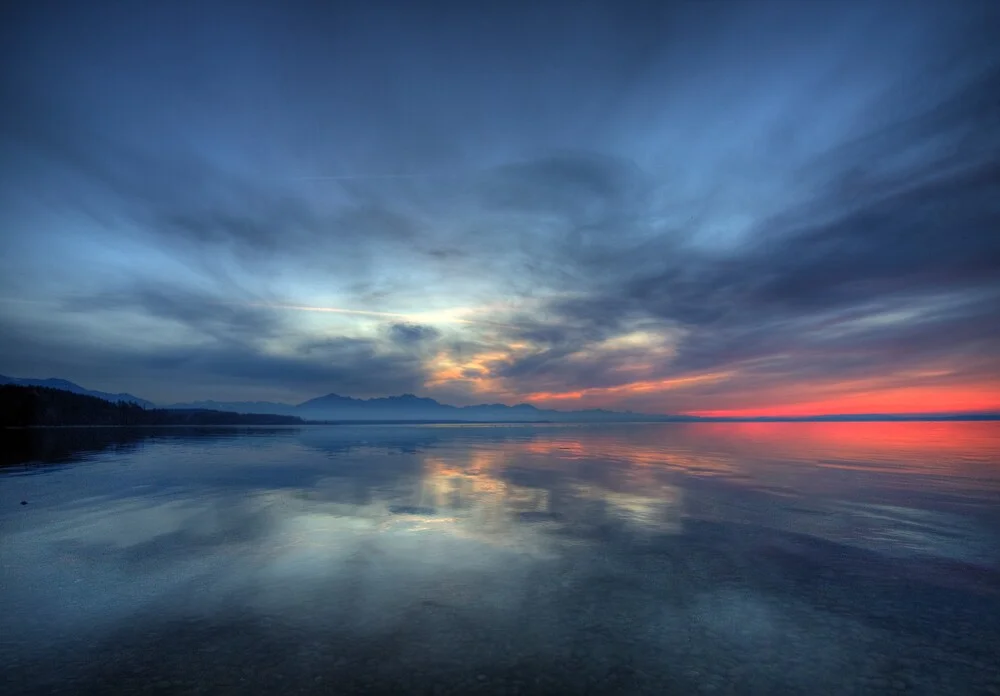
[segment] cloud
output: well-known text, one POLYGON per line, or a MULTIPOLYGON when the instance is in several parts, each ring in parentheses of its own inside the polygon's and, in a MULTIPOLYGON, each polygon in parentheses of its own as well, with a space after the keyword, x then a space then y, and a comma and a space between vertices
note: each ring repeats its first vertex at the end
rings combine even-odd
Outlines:
POLYGON ((392 341, 398 344, 407 345, 419 344, 435 340, 440 336, 440 332, 433 327, 406 323, 394 323, 389 328, 390 337, 392 341))
POLYGON ((93 297, 81 297, 62 304, 63 317, 79 316, 83 331, 76 334, 54 333, 25 319, 4 321, 4 334, 12 338, 3 351, 4 360, 26 374, 34 374, 43 368, 87 382, 81 375, 92 374, 91 379, 106 380, 125 374, 140 384, 155 384, 150 397, 163 402, 191 399, 185 391, 197 384, 202 398, 218 398, 212 389, 255 388, 273 393, 314 395, 331 392, 369 396, 418 389, 425 379, 419 352, 408 345, 392 345, 375 338, 328 337, 320 338, 296 328, 281 311, 234 301, 231 293, 223 299, 216 295, 144 283, 93 297), (128 334, 134 324, 147 340, 108 345, 106 335, 109 324, 128 334), (172 376, 181 375, 180 392, 161 386, 172 376))
POLYGON ((326 390, 361 395, 423 390, 467 400, 586 393, 586 403, 682 409, 693 403, 876 379, 885 384, 995 380, 998 346, 1000 151, 1000 56, 990 34, 999 10, 987 3, 975 8, 807 5, 777 9, 641 4, 620 8, 594 6, 569 14, 553 4, 532 18, 499 7, 483 22, 461 12, 433 22, 420 7, 370 16, 364 8, 311 13, 246 10, 227 19, 222 39, 191 29, 185 11, 165 12, 156 24, 107 10, 85 19, 87 30, 24 10, 11 34, 0 93, 11 106, 0 115, 3 218, 3 290, 12 300, 54 303, 50 314, 4 303, 0 320, 31 346, 0 346, 4 372, 73 370, 86 383, 84 360, 120 366, 120 391, 152 370, 195 388, 287 388, 306 398, 326 390))
POLYGON ((70 312, 93 314, 104 311, 122 311, 160 320, 183 327, 199 339, 209 338, 221 341, 254 343, 282 335, 291 329, 280 313, 250 302, 252 295, 240 302, 232 287, 227 294, 201 291, 185 286, 155 284, 150 282, 135 282, 92 296, 73 297, 63 303, 64 309, 70 312))
MULTIPOLYGON (((621 368, 628 360, 643 361, 643 351, 622 355, 589 350, 611 336, 627 332, 636 318, 654 319, 684 331, 675 355, 649 366, 644 378, 655 379, 707 370, 740 369, 749 385, 765 373, 772 384, 864 376, 931 363, 971 374, 995 374, 999 355, 1000 241, 991 231, 1000 226, 1000 138, 978 127, 1000 114, 997 104, 978 98, 1000 84, 1000 69, 995 65, 954 96, 928 106, 922 114, 910 115, 893 126, 860 135, 837 156, 815 159, 811 179, 828 183, 814 188, 806 205, 760 223, 746 244, 727 250, 706 250, 690 245, 684 235, 653 236, 641 245, 616 244, 594 262, 574 247, 559 246, 563 261, 576 264, 579 280, 569 292, 547 302, 539 313, 546 319, 517 332, 514 338, 530 341, 536 350, 497 367, 497 374, 511 382, 513 390, 526 390, 539 379, 576 387, 603 387, 628 381, 621 368), (947 142, 964 142, 963 149, 933 150, 903 166, 897 152, 900 147, 920 149, 931 134, 947 142), (859 173, 857 162, 871 162, 870 172, 859 173)), ((645 219, 650 211, 637 210, 623 219, 645 219)), ((729 382, 718 389, 741 389, 741 384, 729 382)))
POLYGON ((564 218, 577 225, 594 224, 615 216, 618 211, 632 208, 631 199, 637 196, 641 182, 641 173, 635 165, 611 156, 575 151, 567 151, 538 159, 499 166, 487 174, 480 185, 480 194, 486 209, 564 218))

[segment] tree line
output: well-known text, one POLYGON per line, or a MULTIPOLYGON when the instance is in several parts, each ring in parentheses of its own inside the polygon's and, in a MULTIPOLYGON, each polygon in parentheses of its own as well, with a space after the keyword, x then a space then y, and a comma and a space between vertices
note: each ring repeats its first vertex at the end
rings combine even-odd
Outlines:
POLYGON ((188 410, 148 409, 127 401, 111 402, 95 397, 47 387, 12 385, 0 385, 0 427, 63 426, 134 426, 169 425, 292 425, 305 423, 302 419, 294 416, 263 414, 247 414, 197 409, 188 410))

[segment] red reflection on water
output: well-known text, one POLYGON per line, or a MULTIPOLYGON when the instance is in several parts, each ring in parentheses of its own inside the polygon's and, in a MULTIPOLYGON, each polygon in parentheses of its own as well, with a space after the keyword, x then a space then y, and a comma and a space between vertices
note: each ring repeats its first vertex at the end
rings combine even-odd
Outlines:
POLYGON ((648 425, 590 429, 568 428, 548 433, 528 442, 506 444, 505 451, 550 457, 553 461, 584 458, 610 459, 640 465, 667 465, 674 468, 696 470, 703 474, 736 472, 752 463, 776 462, 856 468, 979 478, 1000 482, 1000 422, 916 422, 800 423, 708 423, 648 425))
POLYGON ((923 452, 937 456, 946 453, 963 455, 996 453, 1000 447, 1000 422, 801 422, 797 423, 711 423, 699 424, 703 432, 712 436, 727 439, 737 438, 787 449, 807 448, 813 451, 833 452, 851 457, 873 452, 923 452))

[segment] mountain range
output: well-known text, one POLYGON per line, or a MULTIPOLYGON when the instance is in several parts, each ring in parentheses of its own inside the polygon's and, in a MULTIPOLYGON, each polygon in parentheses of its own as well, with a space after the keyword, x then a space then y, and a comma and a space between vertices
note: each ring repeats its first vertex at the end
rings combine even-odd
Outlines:
POLYGON ((495 422, 500 421, 534 422, 551 421, 602 421, 672 420, 678 417, 610 411, 599 409, 564 411, 541 409, 525 403, 510 406, 495 403, 461 406, 443 404, 433 399, 410 394, 362 399, 333 394, 329 394, 294 405, 275 402, 228 402, 206 401, 173 404, 165 407, 177 409, 206 409, 244 413, 262 413, 297 416, 309 420, 383 420, 495 422))
POLYGON ((31 386, 44 387, 61 390, 83 395, 96 397, 114 403, 121 401, 132 403, 147 408, 152 408, 156 405, 149 401, 127 393, 114 394, 100 391, 87 389, 67 380, 55 378, 40 379, 28 378, 16 378, 0 375, 0 384, 11 384, 21 386, 31 386))
POLYGON ((532 422, 549 421, 611 421, 666 420, 671 417, 608 411, 599 409, 576 411, 561 411, 537 408, 529 404, 510 406, 502 404, 484 404, 461 407, 443 404, 433 399, 420 397, 410 394, 362 399, 343 396, 332 393, 297 404, 257 401, 218 402, 213 400, 159 405, 127 393, 114 394, 86 388, 64 379, 17 378, 0 375, 0 384, 46 387, 99 398, 112 402, 122 401, 136 404, 145 408, 162 408, 176 410, 207 410, 249 414, 290 415, 309 420, 332 421, 356 420, 465 421, 485 422, 506 421, 532 422))
POLYGON ((15 378, 0 375, 0 384, 46 387, 99 398, 112 402, 125 401, 148 409, 157 408, 184 411, 217 411, 239 414, 260 414, 298 417, 307 421, 418 421, 489 422, 651 422, 730 421, 843 421, 926 420, 1000 420, 1000 413, 841 414, 789 417, 709 417, 621 412, 598 409, 564 411, 540 408, 524 403, 511 406, 499 403, 456 406, 441 403, 433 399, 409 394, 361 399, 331 393, 298 404, 258 401, 221 402, 212 400, 160 405, 127 393, 114 394, 85 388, 67 380, 54 378, 43 379, 15 378))

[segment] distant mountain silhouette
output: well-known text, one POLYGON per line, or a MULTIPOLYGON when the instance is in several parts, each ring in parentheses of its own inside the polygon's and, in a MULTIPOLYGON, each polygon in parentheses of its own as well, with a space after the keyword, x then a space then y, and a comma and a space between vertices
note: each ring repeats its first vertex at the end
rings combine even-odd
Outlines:
POLYGON ((281 403, 257 401, 251 402, 222 402, 211 400, 169 404, 161 407, 172 410, 212 410, 242 413, 292 415, 296 407, 292 405, 281 403))
POLYGON ((35 386, 51 388, 94 397, 112 402, 122 401, 136 404, 145 408, 151 408, 156 405, 151 402, 127 393, 114 394, 87 389, 67 380, 54 378, 44 379, 22 378, 16 378, 0 375, 0 385, 9 384, 24 386, 35 386))
POLYGON ((460 407, 441 403, 433 399, 409 394, 361 399, 331 393, 295 405, 272 402, 226 402, 204 401, 174 404, 166 408, 208 408, 245 413, 268 413, 294 415, 308 420, 325 421, 456 421, 489 422, 501 421, 536 422, 599 421, 603 422, 689 420, 689 417, 626 413, 622 413, 597 409, 574 411, 562 411, 538 408, 527 403, 510 406, 502 404, 483 404, 460 407))
MULTIPOLYGON (((331 393, 297 404, 257 401, 240 401, 222 402, 213 400, 170 404, 159 408, 166 411, 211 412, 227 414, 221 422, 238 414, 292 417, 306 421, 436 421, 469 422, 729 422, 868 421, 965 420, 1000 420, 1000 413, 843 414, 808 416, 712 417, 634 413, 594 409, 564 411, 538 408, 530 404, 523 403, 512 406, 497 403, 462 406, 443 404, 433 399, 409 394, 361 399, 331 393)), ((115 403, 121 401, 148 409, 156 407, 153 403, 126 393, 112 394, 87 389, 63 379, 28 379, 0 376, 0 385, 6 384, 54 388, 115 403)))
POLYGON ((0 386, 0 427, 58 426, 137 426, 160 425, 301 425, 304 421, 293 416, 265 414, 243 414, 210 410, 184 410, 150 409, 122 400, 114 402, 97 397, 43 386, 4 384, 0 386))

